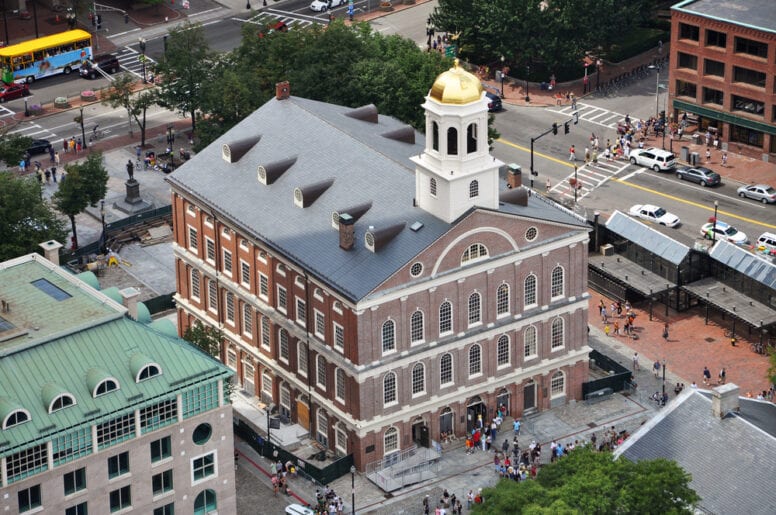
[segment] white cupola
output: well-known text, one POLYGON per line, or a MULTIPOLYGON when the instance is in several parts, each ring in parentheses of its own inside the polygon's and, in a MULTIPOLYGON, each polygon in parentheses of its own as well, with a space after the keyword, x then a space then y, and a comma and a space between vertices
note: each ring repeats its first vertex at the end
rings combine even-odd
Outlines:
POLYGON ((421 155, 411 158, 416 166, 416 199, 419 207, 450 224, 473 206, 498 210, 499 169, 503 163, 490 156, 488 145, 488 101, 480 81, 477 77, 461 68, 456 58, 454 67, 440 75, 435 81, 423 105, 426 113, 426 143, 424 151, 421 155))

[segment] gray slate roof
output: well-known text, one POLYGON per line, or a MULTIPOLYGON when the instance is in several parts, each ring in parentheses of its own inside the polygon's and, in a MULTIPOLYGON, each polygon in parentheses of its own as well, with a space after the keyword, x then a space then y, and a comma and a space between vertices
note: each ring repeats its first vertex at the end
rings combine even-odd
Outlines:
POLYGON ((619 211, 615 211, 606 222, 606 227, 622 237, 627 239, 674 264, 681 264, 689 253, 690 248, 665 235, 643 223, 619 211))
MULTIPOLYGON (((734 269, 743 274, 756 280, 771 289, 776 289, 776 266, 764 258, 753 254, 745 249, 724 240, 718 240, 709 253, 712 258, 734 269)), ((776 9, 776 2, 773 7, 776 9)))
MULTIPOLYGON (((415 171, 409 157, 423 153, 425 137, 416 131, 414 145, 381 136, 405 126, 402 122, 380 114, 377 125, 344 115, 353 109, 296 97, 285 100, 272 99, 169 176, 168 182, 216 208, 216 216, 225 216, 245 235, 261 241, 352 301, 363 299, 389 277, 453 227, 412 204, 415 193, 415 171), (338 233, 331 225, 332 214, 370 201, 373 205, 355 224, 355 247, 350 251, 340 250, 338 233), (364 247, 364 236, 370 225, 378 230, 406 222, 405 228, 385 247, 374 253, 364 247), (294 189, 334 178, 333 184, 310 206, 303 209, 294 205, 294 189), (297 161, 272 184, 264 186, 257 179, 257 167, 294 157, 297 161), (222 145, 258 135, 262 138, 235 163, 229 163, 222 158, 222 145), (408 228, 416 221, 424 226, 417 233, 408 228)), ((582 224, 576 217, 533 198, 525 209, 505 204, 501 211, 572 225, 577 232, 582 224)))
POLYGON ((700 506, 708 512, 718 514, 745 513, 751 515, 776 513, 776 489, 771 487, 772 475, 776 461, 776 439, 773 434, 765 431, 759 425, 749 420, 749 412, 753 412, 752 421, 757 417, 768 419, 772 425, 776 419, 776 406, 768 402, 741 399, 741 416, 729 415, 720 420, 712 415, 711 400, 696 390, 688 390, 650 421, 633 434, 615 454, 633 460, 664 458, 677 461, 692 477, 690 485, 701 496, 700 506), (750 405, 757 403, 756 411, 750 405))
POLYGON ((686 0, 673 6, 672 9, 708 18, 732 23, 738 25, 749 27, 768 32, 776 32, 776 7, 773 0, 686 0))

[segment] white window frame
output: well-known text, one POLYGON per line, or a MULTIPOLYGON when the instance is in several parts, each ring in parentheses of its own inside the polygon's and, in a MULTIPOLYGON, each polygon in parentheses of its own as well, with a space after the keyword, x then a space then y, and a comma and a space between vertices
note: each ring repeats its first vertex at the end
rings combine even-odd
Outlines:
POLYGON ((395 372, 388 372, 383 376, 382 381, 382 385, 383 403, 384 408, 394 406, 398 404, 398 381, 397 376, 395 372), (389 391, 386 387, 386 382, 390 379, 388 378, 392 378, 392 399, 388 400, 389 395, 387 395, 389 391))
POLYGON ((247 391, 251 396, 255 396, 255 366, 250 362, 245 360, 242 362, 243 382, 242 380, 243 390, 247 391))
POLYGON ((314 308, 314 335, 323 341, 325 341, 325 330, 326 326, 325 315, 320 311, 314 308))
POLYGON ((413 367, 411 373, 411 387, 412 397, 414 398, 422 396, 426 394, 426 376, 425 365, 422 363, 416 363, 413 367), (419 370, 419 376, 417 373, 419 370))
POLYGON ((251 268, 249 263, 243 259, 239 259, 240 265, 240 275, 239 280, 241 285, 245 286, 246 288, 250 288, 251 268), (247 274, 246 271, 246 266, 247 268, 247 274))
POLYGON ((384 355, 396 352, 397 347, 396 342, 396 322, 391 319, 387 319, 381 326, 380 340, 381 342, 382 354, 384 355), (391 343, 389 348, 386 348, 386 328, 391 327, 391 343))
POLYGON ((278 328, 278 360, 286 364, 290 363, 289 362, 290 350, 290 336, 288 332, 283 328, 278 328))
POLYGON ((333 347, 340 352, 344 352, 345 348, 345 340, 344 327, 336 322, 332 322, 333 343, 333 347))
POLYGON ((425 326, 424 313, 420 309, 416 309, 411 315, 410 326, 410 344, 415 345, 423 343, 425 341, 424 337, 425 333, 425 326))
POLYGON ((269 277, 265 274, 261 272, 258 272, 259 279, 258 280, 258 296, 267 303, 269 299, 269 277))
POLYGON ((398 452, 400 449, 399 440, 400 435, 399 430, 394 426, 390 426, 392 427, 387 428, 383 436, 384 456, 398 452), (392 444, 389 447, 389 438, 392 444))
POLYGON ((216 262, 215 255, 216 257, 216 248, 214 240, 206 236, 205 239, 205 261, 214 266, 215 266, 216 262))
POLYGON ((267 253, 263 251, 259 251, 257 255, 257 260, 264 264, 267 264, 268 260, 268 258, 267 253))
POLYGON ((205 224, 210 227, 213 227, 214 225, 214 220, 212 216, 208 215, 206 215, 205 218, 205 224))
POLYGON ((276 309, 283 314, 287 314, 287 309, 288 295, 287 291, 285 287, 281 285, 277 285, 276 288, 277 297, 276 302, 277 306, 276 309))
POLYGON ((326 390, 327 374, 326 360, 323 356, 319 355, 316 358, 316 386, 324 391, 326 390))
POLYGON ((201 301, 201 276, 199 270, 195 268, 190 268, 190 286, 191 298, 194 300, 201 301))
POLYGON ((198 231, 196 227, 188 225, 187 238, 187 248, 196 254, 198 250, 198 231))
POLYGON ((348 451, 347 447, 348 445, 348 438, 347 433, 345 429, 341 423, 338 423, 335 427, 335 450, 339 452, 342 456, 347 455, 348 451))
POLYGON ((266 396, 270 399, 273 399, 273 384, 274 378, 268 369, 264 369, 262 372, 261 377, 262 380, 261 389, 262 394, 266 396))
POLYGON ((489 254, 487 247, 480 243, 474 243, 469 246, 464 252, 461 257, 460 264, 463 265, 486 259, 488 258, 489 254))
POLYGON ((200 484, 218 477, 218 461, 217 450, 212 450, 212 451, 195 456, 190 458, 190 475, 191 485, 200 484), (213 461, 213 473, 209 474, 202 478, 195 480, 195 468, 194 463, 195 461, 206 457, 212 455, 213 461))
POLYGON ((503 283, 498 286, 497 291, 496 305, 497 309, 497 318, 505 317, 510 315, 511 310, 510 309, 511 305, 510 300, 511 294, 510 287, 507 283, 503 283), (501 293, 505 291, 505 295, 501 293))
POLYGON ((561 397, 565 395, 565 374, 562 370, 557 370, 551 377, 550 385, 551 387, 551 398, 561 397))
POLYGON ((551 351, 556 351, 565 348, 565 320, 561 317, 557 317, 552 320, 551 325, 551 351), (560 341, 556 345, 556 339, 560 341), (559 329, 559 334, 555 333, 559 329))
POLYGON ((300 340, 301 341, 297 341, 297 370, 300 375, 307 378, 307 373, 309 365, 308 362, 308 353, 307 346, 305 342, 300 340))
POLYGON ((196 217, 197 213, 195 206, 188 204, 187 207, 187 215, 196 217))
POLYGON ((467 317, 468 327, 474 327, 482 324, 483 319, 482 308, 482 296, 478 291, 474 291, 469 295, 467 302, 467 317))
POLYGON ((482 356, 482 347, 478 344, 474 344, 467 350, 467 355, 469 378, 473 378, 483 375, 482 356), (477 349, 476 371, 474 365, 476 363, 472 359, 472 354, 477 349))
POLYGON ((306 327, 307 307, 307 303, 303 298, 299 297, 295 297, 295 311, 294 309, 295 322, 302 327, 306 327))
POLYGON ((224 274, 230 277, 234 276, 233 275, 233 256, 232 252, 228 249, 222 248, 222 270, 224 274))
POLYGON ((236 326, 236 315, 235 304, 236 302, 234 293, 228 290, 224 291, 225 312, 225 316, 226 322, 233 326, 236 326))
POLYGON ((538 306, 538 278, 536 274, 531 273, 524 278, 524 283, 523 287, 524 291, 523 299, 524 309, 527 309, 533 307, 538 306), (533 302, 527 302, 529 295, 529 293, 532 294, 533 302), (532 286, 529 289, 529 283, 532 286))
POLYGON ((536 327, 532 325, 528 325, 523 332, 523 345, 524 353, 523 351, 524 360, 528 360, 537 357, 538 353, 538 333, 536 327))
POLYGON ((440 381, 440 388, 442 388, 453 385, 455 384, 454 363, 454 358, 452 353, 444 353, 440 358, 440 373, 439 377, 440 381), (446 382, 443 382, 445 365, 444 364, 444 357, 448 357, 450 362, 449 367, 449 372, 450 380, 446 382))
POLYGON ((343 403, 345 402, 346 392, 346 379, 344 370, 341 368, 335 368, 335 398, 339 401, 343 403))
POLYGON ((208 310, 214 313, 218 313, 218 287, 216 281, 208 278, 208 310))
POLYGON ((565 271, 563 267, 559 264, 552 269, 551 275, 551 300, 554 300, 562 298, 565 296, 565 271), (560 280, 559 284, 556 284, 556 273, 558 270, 560 273, 560 280), (556 289, 560 289, 560 293, 556 294, 556 289))
POLYGON ((253 331, 253 310, 251 305, 247 302, 243 304, 242 315, 242 324, 243 334, 249 337, 252 337, 253 331))
POLYGON ((227 356, 226 365, 233 370, 237 371, 237 353, 233 350, 231 348, 227 350, 227 356))
POLYGON ((453 311, 452 302, 446 299, 440 304, 438 312, 439 312, 439 333, 440 337, 443 336, 448 335, 453 333, 453 311), (449 329, 443 331, 443 321, 446 317, 449 324, 449 329), (449 312, 443 314, 443 306, 449 305, 449 312))
POLYGON ((271 323, 270 319, 266 315, 262 315, 259 322, 261 324, 260 329, 261 333, 260 342, 261 347, 268 351, 272 350, 271 349, 271 323))
POLYGON ((498 337, 496 344, 496 361, 498 369, 505 368, 509 367, 511 363, 511 341, 508 335, 503 334, 498 337), (506 361, 502 363, 502 359, 503 355, 502 350, 502 343, 506 340, 506 361))

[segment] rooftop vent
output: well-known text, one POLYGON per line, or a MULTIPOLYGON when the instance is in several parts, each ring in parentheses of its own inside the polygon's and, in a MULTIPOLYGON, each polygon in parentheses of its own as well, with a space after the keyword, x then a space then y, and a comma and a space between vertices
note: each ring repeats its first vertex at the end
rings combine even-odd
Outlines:
POLYGON ((298 156, 294 156, 285 159, 258 166, 258 181, 265 185, 271 185, 286 171, 296 162, 298 156))
POLYGON ((260 135, 242 139, 231 143, 224 143, 222 146, 222 156, 224 160, 230 163, 235 163, 241 159, 254 145, 260 141, 262 135, 260 135))
POLYGON ((333 184, 334 180, 333 177, 325 180, 305 186, 295 188, 294 193, 294 202, 297 207, 306 208, 310 206, 333 184))
POLYGON ((528 202, 528 190, 523 187, 517 187, 519 188, 509 189, 501 192, 499 198, 500 202, 511 204, 519 206, 527 206, 528 202))
POLYGON ((398 129, 391 131, 383 133, 382 136, 386 138, 410 144, 415 144, 415 130, 409 126, 405 126, 398 129))
POLYGON ((367 249, 375 253, 385 246, 404 229, 407 223, 404 222, 392 225, 383 229, 376 230, 371 225, 369 230, 365 235, 365 245, 367 249))
POLYGON ((378 112, 377 108, 373 103, 368 105, 357 108, 345 113, 346 116, 357 119, 363 121, 376 124, 378 123, 378 112))
POLYGON ((410 226, 410 230, 411 230, 414 232, 418 232, 424 225, 422 222, 416 221, 410 226))
POLYGON ((335 211, 332 214, 332 225, 334 229, 339 229, 340 218, 340 214, 344 214, 346 213, 353 218, 354 222, 358 221, 372 206, 372 202, 367 202, 365 203, 359 204, 346 209, 335 211))
POLYGON ((284 81, 276 83, 276 100, 284 100, 289 98, 290 94, 290 85, 288 81, 284 81))

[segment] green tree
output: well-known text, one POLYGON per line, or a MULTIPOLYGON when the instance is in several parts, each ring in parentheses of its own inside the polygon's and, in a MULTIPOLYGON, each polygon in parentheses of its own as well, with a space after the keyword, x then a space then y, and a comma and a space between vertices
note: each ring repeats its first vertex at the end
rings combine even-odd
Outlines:
POLYGON ((771 384, 776 384, 776 348, 770 347, 769 352, 768 350, 769 360, 768 379, 771 384))
POLYGON ((135 94, 134 90, 136 82, 133 76, 127 73, 117 77, 111 84, 106 97, 101 103, 116 108, 122 108, 126 110, 131 128, 131 120, 134 119, 140 129, 141 139, 141 146, 145 146, 147 125, 146 118, 147 109, 156 103, 156 96, 153 90, 145 90, 135 94))
POLYGON ((167 50, 156 66, 156 70, 161 79, 161 85, 158 92, 160 105, 180 111, 191 116, 192 124, 192 130, 196 130, 196 117, 201 105, 201 90, 206 82, 220 80, 210 72, 218 60, 210 49, 206 40, 204 29, 200 23, 192 24, 188 22, 171 30, 168 39, 167 50))
POLYGON ((57 191, 52 198, 54 204, 58 210, 69 218, 73 235, 73 247, 78 249, 78 243, 75 217, 86 209, 89 205, 96 206, 97 202, 105 197, 107 190, 108 173, 103 164, 103 157, 101 152, 91 152, 83 163, 66 165, 67 179, 61 182, 57 191))
POLYGON ((16 134, 6 134, 0 135, 0 160, 4 162, 7 168, 11 168, 18 165, 25 152, 32 143, 32 138, 16 134))
POLYGON ((194 324, 188 327, 184 333, 183 338, 207 354, 217 359, 219 358, 220 354, 221 345, 224 339, 223 332, 219 329, 209 325, 205 326, 198 319, 194 324))
POLYGON ((475 506, 473 513, 499 515, 504 513, 527 514, 652 513, 693 513, 694 506, 701 499, 689 485, 691 477, 674 462, 662 459, 642 461, 635 463, 623 458, 615 460, 610 452, 594 452, 589 446, 577 449, 562 459, 552 464, 544 466, 534 480, 519 482, 503 479, 493 488, 483 490, 484 504, 475 506))
POLYGON ((10 172, 0 172, 0 262, 39 250, 38 244, 50 240, 64 241, 67 236, 66 225, 48 203, 42 199, 40 182, 32 176, 20 177, 10 172))

